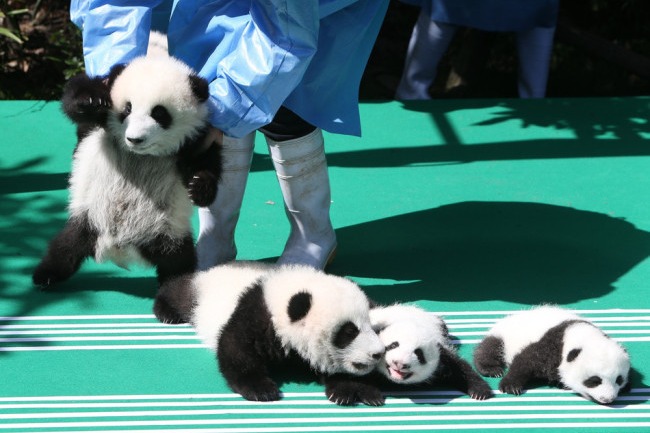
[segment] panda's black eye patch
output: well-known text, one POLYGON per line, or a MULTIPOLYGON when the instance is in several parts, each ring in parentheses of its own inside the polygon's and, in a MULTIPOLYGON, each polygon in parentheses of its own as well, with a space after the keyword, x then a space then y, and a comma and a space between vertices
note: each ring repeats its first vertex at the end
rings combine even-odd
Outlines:
POLYGON ((625 380, 622 376, 618 375, 616 379, 616 384, 619 386, 624 385, 622 384, 626 381, 625 380))
POLYGON ((423 365, 426 363, 426 359, 423 352, 421 348, 417 348, 414 352, 417 358, 419 363, 423 365))
POLYGON ((357 326, 353 323, 348 321, 343 324, 337 331, 334 336, 333 341, 334 346, 340 349, 347 347, 358 335, 360 331, 357 326))
POLYGON ((164 106, 160 105, 156 105, 152 110, 150 114, 153 119, 163 128, 165 129, 169 128, 172 122, 172 117, 168 110, 164 106))
POLYGON ((395 341, 396 342, 393 342, 387 346, 386 346, 385 350, 388 351, 392 350, 398 347, 399 347, 399 342, 395 341))
POLYGON ((132 110, 132 103, 127 101, 124 108, 120 114, 119 118, 120 120, 120 122, 122 122, 130 115, 132 110))
POLYGON ((295 322, 305 317, 310 309, 311 305, 312 295, 306 292, 301 292, 296 294, 290 299, 288 307, 288 314, 291 322, 295 322))
POLYGON ((594 388, 598 386, 602 383, 602 379, 598 376, 592 376, 584 381, 582 384, 588 388, 594 388))
POLYGON ((571 362, 577 358, 577 357, 580 353, 582 349, 578 348, 574 349, 572 349, 567 355, 567 362, 571 362))

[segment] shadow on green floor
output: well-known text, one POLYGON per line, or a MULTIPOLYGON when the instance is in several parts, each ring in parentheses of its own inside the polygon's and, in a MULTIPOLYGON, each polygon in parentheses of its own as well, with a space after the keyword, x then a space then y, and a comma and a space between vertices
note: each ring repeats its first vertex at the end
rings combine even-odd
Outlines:
MULTIPOLYGON (((388 120, 398 133, 388 130, 385 137, 397 137, 401 141, 378 147, 373 145, 367 149, 328 154, 328 165, 335 167, 399 167, 417 164, 453 164, 480 161, 498 161, 598 157, 650 155, 650 125, 647 114, 650 110, 650 98, 637 98, 513 100, 498 101, 490 100, 462 100, 402 101, 403 112, 397 111, 397 117, 388 120), (409 129, 407 121, 413 121, 414 112, 428 117, 439 135, 430 146, 410 146, 408 141, 416 139, 420 144, 427 133, 409 129), (464 143, 464 134, 473 137, 472 143, 464 143), (545 128, 531 133, 526 132, 531 127, 545 128), (399 128, 403 125, 408 126, 404 131, 399 128)), ((387 119, 378 120, 370 118, 367 127, 387 119)))
POLYGON ((499 300, 528 304, 547 302, 563 304, 602 296, 614 290, 613 284, 650 254, 650 233, 638 229, 626 221, 601 214, 552 205, 515 202, 464 202, 361 224, 337 230, 339 253, 329 272, 361 278, 384 279, 397 282, 392 285, 365 286, 369 295, 378 302, 429 300, 453 302, 499 300))

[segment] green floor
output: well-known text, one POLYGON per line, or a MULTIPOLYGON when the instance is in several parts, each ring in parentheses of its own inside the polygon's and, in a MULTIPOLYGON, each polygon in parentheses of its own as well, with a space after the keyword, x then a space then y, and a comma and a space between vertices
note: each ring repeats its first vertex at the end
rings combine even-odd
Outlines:
MULTIPOLYGON (((623 99, 439 101, 424 103, 367 103, 362 105, 363 138, 325 135, 333 195, 332 216, 339 242, 339 255, 329 271, 354 278, 375 300, 414 302, 445 317, 464 357, 470 357, 473 347, 493 321, 508 312, 543 302, 556 303, 580 310, 628 348, 634 369, 632 391, 605 408, 556 388, 538 387, 519 397, 500 395, 481 403, 440 387, 420 394, 390 395, 383 408, 341 408, 328 402, 318 384, 283 383, 284 401, 254 405, 231 393, 218 373, 213 356, 200 344, 189 326, 162 326, 150 314, 155 285, 152 270, 125 271, 113 265, 88 262, 74 278, 51 292, 40 292, 31 285, 30 275, 47 243, 66 220, 66 183, 75 133, 56 103, 4 101, 0 107, 0 432, 86 432, 179 431, 252 432, 401 431, 525 429, 531 431, 650 432, 650 390, 647 377, 650 372, 650 120, 650 98, 623 99)), ((262 138, 258 137, 256 153, 236 237, 241 259, 272 259, 281 252, 288 230, 279 191, 262 138)))

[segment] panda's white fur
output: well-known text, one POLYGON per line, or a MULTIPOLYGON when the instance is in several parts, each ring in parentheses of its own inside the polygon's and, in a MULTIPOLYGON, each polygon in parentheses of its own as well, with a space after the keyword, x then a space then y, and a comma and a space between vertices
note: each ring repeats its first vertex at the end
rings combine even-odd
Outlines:
POLYGON ((314 369, 328 374, 345 373, 360 375, 372 371, 384 350, 383 345, 371 327, 369 316, 369 303, 367 298, 357 285, 348 279, 319 272, 310 267, 296 267, 288 271, 277 271, 270 274, 263 281, 265 300, 271 314, 274 327, 283 346, 297 351, 314 369), (309 292, 312 298, 312 306, 305 318, 296 323, 292 323, 286 311, 290 298, 299 292, 309 292), (341 325, 347 322, 353 323, 360 332, 346 348, 338 348, 332 345, 334 335, 341 325))
POLYGON ((586 398, 602 404, 608 404, 614 401, 621 389, 625 387, 629 379, 630 362, 628 353, 620 344, 610 338, 599 328, 591 322, 569 310, 551 305, 544 305, 507 316, 499 320, 488 332, 475 351, 474 358, 478 371, 486 375, 500 376, 507 366, 508 370, 500 385, 502 391, 517 394, 521 392, 527 380, 536 377, 559 383, 586 398))
POLYGON ((512 363, 513 358, 525 347, 540 340, 547 331, 552 328, 567 320, 585 320, 576 314, 568 310, 553 306, 546 305, 528 310, 515 313, 497 321, 487 333, 486 336, 494 336, 500 338, 504 341, 504 351, 503 356, 505 361, 508 365, 512 363))
POLYGON ((307 266, 295 265, 276 266, 253 262, 231 262, 163 284, 155 300, 154 311, 159 320, 169 323, 187 321, 191 323, 204 343, 216 352, 220 369, 232 389, 251 400, 276 400, 280 397, 277 387, 268 376, 267 368, 296 361, 326 379, 328 398, 340 404, 350 404, 357 400, 373 405, 384 404, 379 389, 348 379, 371 373, 384 352, 384 346, 370 325, 369 302, 362 290, 351 280, 325 273, 307 266))
POLYGON ((232 315, 243 292, 250 288, 252 284, 270 271, 269 265, 252 261, 250 262, 233 262, 214 267, 206 271, 199 272, 194 276, 191 284, 192 288, 193 308, 189 315, 189 319, 203 343, 212 350, 216 352, 221 331, 232 315))
POLYGON ((214 200, 220 168, 217 145, 203 144, 208 130, 208 85, 185 64, 169 56, 142 56, 127 65, 114 67, 106 80, 80 75, 67 84, 63 100, 64 111, 77 124, 79 141, 75 150, 69 184, 69 220, 62 232, 51 243, 47 254, 34 273, 34 283, 41 285, 50 285, 71 276, 85 257, 91 256, 100 262, 110 260, 125 268, 133 262, 157 266, 159 280, 177 274, 193 271, 196 259, 193 249, 191 221, 192 205, 206 206, 214 200))
POLYGON ((440 356, 440 346, 448 347, 448 337, 443 332, 445 325, 443 320, 437 315, 414 306, 396 304, 371 309, 370 316, 372 325, 387 349, 382 363, 376 368, 380 373, 393 382, 407 384, 423 382, 431 378, 438 367, 440 356), (418 349, 422 355, 418 357, 418 349))
POLYGON ((388 306, 375 306, 370 313, 371 323, 386 348, 385 355, 375 370, 391 382, 402 385, 432 385, 437 382, 449 384, 466 393, 475 399, 482 400, 490 398, 493 394, 488 384, 474 371, 469 363, 458 356, 450 338, 446 324, 440 316, 413 305, 396 304, 388 306))
POLYGON ((147 52, 147 56, 169 56, 167 35, 158 31, 151 31, 149 37, 147 52))
POLYGON ((196 306, 192 313, 191 321, 200 337, 211 349, 216 350, 223 327, 230 319, 243 293, 259 280, 262 286, 265 303, 271 315, 273 327, 283 347, 286 351, 293 349, 317 371, 329 374, 341 373, 362 374, 369 373, 378 361, 372 358, 372 354, 383 353, 383 345, 371 327, 369 319, 369 304, 366 297, 356 284, 346 278, 325 274, 307 266, 290 266, 278 267, 248 262, 244 263, 232 262, 197 274, 193 284, 196 295, 196 306), (297 323, 292 323, 287 313, 287 307, 292 296, 303 291, 312 295, 312 307, 306 317, 297 323), (342 350, 332 346, 331 342, 333 335, 341 324, 349 321, 354 323, 360 332, 351 345, 342 350), (365 365, 362 370, 353 365, 365 365))
POLYGON ((110 135, 119 140, 119 144, 135 153, 145 155, 166 156, 176 154, 186 138, 197 135, 206 125, 208 114, 208 105, 204 103, 197 104, 190 81, 193 71, 185 64, 171 57, 159 56, 145 56, 134 59, 116 79, 111 90, 111 97, 114 109, 118 112, 123 112, 126 108, 127 103, 131 103, 130 113, 123 122, 118 116, 110 116, 108 122, 110 135), (173 127, 165 129, 150 115, 151 109, 158 105, 165 107, 170 113, 174 121, 173 127), (130 140, 144 140, 136 145, 130 140))

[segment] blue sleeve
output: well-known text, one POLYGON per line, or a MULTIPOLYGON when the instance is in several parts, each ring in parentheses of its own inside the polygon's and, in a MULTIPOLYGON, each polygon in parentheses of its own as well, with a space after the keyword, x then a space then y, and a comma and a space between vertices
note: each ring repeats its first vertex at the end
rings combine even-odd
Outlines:
MULTIPOLYGON (((212 124, 232 136, 241 136, 269 123, 280 106, 301 80, 317 48, 319 29, 319 1, 309 0, 267 0, 251 2, 242 11, 241 6, 223 5, 218 10, 211 3, 193 11, 175 10, 175 13, 188 12, 178 34, 172 37, 173 16, 170 25, 170 41, 173 53, 199 71, 210 83, 212 110, 212 124)), ((176 8, 182 8, 183 2, 177 2, 176 8)))
POLYGON ((83 46, 83 52, 87 74, 93 76, 107 75, 113 65, 121 63, 126 63, 136 57, 146 53, 151 25, 152 10, 162 0, 142 0, 136 1, 112 0, 72 0, 70 10, 71 20, 82 30, 83 46))

